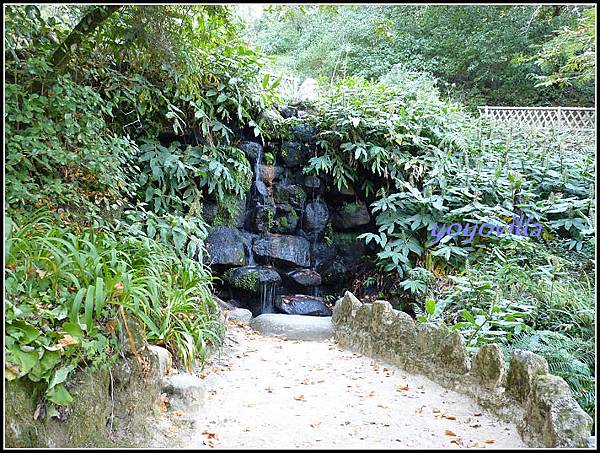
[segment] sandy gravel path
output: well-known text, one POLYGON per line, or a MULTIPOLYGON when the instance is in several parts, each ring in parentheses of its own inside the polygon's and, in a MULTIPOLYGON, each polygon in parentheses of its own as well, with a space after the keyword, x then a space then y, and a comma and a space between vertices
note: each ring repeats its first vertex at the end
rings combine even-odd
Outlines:
POLYGON ((499 421, 465 396, 445 389, 426 378, 340 348, 332 342, 301 342, 261 336, 244 325, 231 324, 222 356, 214 358, 207 368, 205 379, 208 391, 206 407, 195 419, 186 421, 188 429, 171 426, 164 444, 192 448, 450 448, 454 447, 505 448, 524 447, 514 425, 499 421))

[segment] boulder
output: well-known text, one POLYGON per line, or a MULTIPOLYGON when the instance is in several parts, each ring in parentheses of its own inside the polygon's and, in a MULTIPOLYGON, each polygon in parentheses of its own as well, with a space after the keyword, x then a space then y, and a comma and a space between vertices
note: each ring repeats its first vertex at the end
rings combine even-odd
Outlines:
POLYGON ((272 230, 275 225, 275 207, 271 205, 258 205, 252 210, 250 218, 251 218, 251 225, 253 230, 259 233, 266 233, 272 230))
POLYGON ((316 127, 307 123, 303 123, 297 125, 292 128, 292 132, 295 137, 300 141, 306 143, 310 142, 315 135, 316 135, 317 131, 316 127))
POLYGON ((322 316, 331 316, 332 314, 331 310, 325 306, 321 297, 302 295, 284 295, 277 299, 275 303, 276 308, 282 312, 289 315, 299 315, 322 316))
POLYGON ((284 165, 290 168, 297 167, 305 163, 305 151, 301 143, 297 141, 284 141, 282 144, 280 153, 283 159, 284 165))
POLYGON ((305 267, 310 267, 310 244, 306 239, 296 236, 292 236, 276 234, 268 234, 268 235, 255 239, 253 245, 253 250, 255 255, 264 259, 274 259, 279 260, 285 263, 305 267))
POLYGON ((538 355, 528 351, 520 350, 516 350, 511 353, 509 369, 506 381, 506 392, 511 395, 521 402, 525 402, 531 390, 535 378, 539 375, 544 375, 549 373, 549 368, 546 359, 538 355))
POLYGON ((211 228, 205 241, 205 245, 208 255, 208 265, 214 265, 242 266, 246 264, 246 257, 242 234, 237 229, 223 226, 220 226, 211 228))
POLYGON ((279 112, 282 116, 285 119, 293 117, 297 115, 297 108, 296 108, 289 106, 283 106, 279 108, 279 112))
POLYGON ((262 314, 251 320, 250 325, 252 328, 267 336, 283 336, 293 340, 318 341, 323 341, 332 337, 333 333, 333 326, 330 317, 321 317, 294 315, 277 314, 262 314))
POLYGON ((160 346, 154 345, 149 345, 148 348, 150 353, 155 355, 157 359, 158 363, 160 376, 163 377, 167 375, 171 370, 173 366, 172 357, 170 352, 165 348, 160 346))
POLYGON ((298 269, 287 273, 287 277, 294 282, 299 285, 306 287, 312 287, 321 285, 322 281, 321 277, 319 273, 312 269, 298 269))
POLYGON ((167 377, 162 391, 167 395, 169 403, 169 408, 174 411, 177 410, 187 414, 191 414, 198 413, 206 402, 206 387, 203 381, 195 375, 189 374, 178 374, 167 377))
POLYGON ((243 151, 250 162, 256 163, 258 157, 263 155, 263 147, 260 143, 249 141, 243 141, 239 144, 239 148, 243 151))
POLYGON ((329 218, 329 211, 327 205, 321 201, 314 201, 306 205, 302 221, 302 227, 305 231, 312 232, 320 232, 324 230, 329 218))
POLYGON ((586 448, 593 424, 592 418, 581 408, 573 397, 569 386, 561 377, 547 374, 536 376, 533 381, 530 395, 526 407, 524 422, 528 429, 540 435, 545 446, 551 448, 586 448))
POLYGON ((503 352, 497 344, 487 344, 481 346, 473 359, 471 373, 480 383, 484 387, 492 389, 501 385, 505 372, 505 360, 503 352))
POLYGON ((223 275, 223 279, 232 287, 255 293, 258 293, 260 289, 260 284, 281 284, 281 278, 279 273, 272 268, 263 266, 252 265, 230 269, 223 275))
POLYGON ((296 230, 299 221, 299 217, 295 209, 291 205, 287 204, 277 205, 274 223, 272 231, 276 233, 287 234, 293 234, 296 230))
POLYGON ((357 203, 344 203, 338 211, 333 214, 332 219, 334 226, 339 229, 350 229, 359 227, 368 224, 370 221, 370 217, 368 209, 364 202, 361 201, 357 203))
POLYGON ((252 316, 252 312, 249 310, 242 308, 236 308, 227 312, 227 318, 228 320, 244 322, 248 322, 251 320, 252 316))
POLYGON ((470 361, 463 336, 457 331, 450 331, 443 339, 440 343, 436 356, 436 362, 446 369, 453 373, 460 374, 466 374, 470 368, 470 361))
POLYGON ((296 209, 303 209, 306 199, 306 194, 301 186, 292 184, 276 184, 273 189, 273 196, 274 202, 278 205, 282 204, 287 204, 296 209))

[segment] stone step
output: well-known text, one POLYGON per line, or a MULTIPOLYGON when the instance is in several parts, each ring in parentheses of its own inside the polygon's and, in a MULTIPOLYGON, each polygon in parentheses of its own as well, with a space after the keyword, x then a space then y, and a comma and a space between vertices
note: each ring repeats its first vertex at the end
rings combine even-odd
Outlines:
POLYGON ((277 336, 286 337, 292 340, 317 341, 324 341, 332 337, 333 333, 333 326, 331 321, 331 317, 322 317, 295 315, 277 314, 262 314, 251 320, 250 325, 253 329, 266 336, 277 336))

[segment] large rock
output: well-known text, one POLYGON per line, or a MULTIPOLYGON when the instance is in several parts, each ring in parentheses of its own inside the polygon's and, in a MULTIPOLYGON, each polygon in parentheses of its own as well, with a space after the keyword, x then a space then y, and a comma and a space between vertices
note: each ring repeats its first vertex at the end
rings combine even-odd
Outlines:
POLYGON ((244 244, 242 235, 237 229, 223 226, 219 226, 210 229, 208 236, 205 241, 205 244, 208 255, 208 264, 215 265, 242 266, 246 264, 246 257, 244 244))
POLYGON ((325 316, 331 316, 332 314, 331 310, 325 306, 321 297, 302 295, 285 295, 278 299, 277 298, 275 305, 277 309, 286 314, 291 315, 325 316))
POLYGON ((242 308, 236 308, 232 310, 227 312, 227 320, 245 322, 249 322, 252 317, 252 313, 250 310, 242 308))
POLYGON ((253 319, 250 323, 251 327, 264 335, 271 336, 283 336, 293 340, 302 340, 323 341, 329 339, 333 334, 333 326, 330 317, 319 317, 281 314, 262 314, 253 319))
POLYGON ((326 204, 321 201, 313 201, 315 202, 308 203, 305 208, 302 223, 302 227, 305 231, 312 232, 319 232, 324 230, 329 218, 329 211, 326 204))
POLYGON ((497 344, 487 344, 481 346, 473 359, 471 373, 480 383, 484 387, 492 389, 501 385, 505 372, 505 361, 503 352, 497 344))
POLYGON ((239 145, 239 147, 245 154, 249 161, 255 164, 259 156, 263 156, 263 146, 258 143, 250 141, 242 141, 239 145))
POLYGON ((525 402, 531 390, 534 381, 537 376, 548 374, 549 370, 548 364, 545 358, 531 352, 522 350, 516 350, 511 353, 509 369, 506 381, 506 387, 507 393, 515 397, 518 401, 525 402))
POLYGON ((259 176, 262 181, 268 186, 273 185, 273 182, 277 179, 284 173, 284 169, 282 167, 274 165, 259 165, 259 176))
POLYGON ((316 127, 306 123, 296 125, 292 128, 292 132, 297 139, 304 143, 310 142, 317 132, 316 127))
POLYGON ((283 141, 280 153, 283 159, 285 166, 292 168, 297 167, 303 164, 305 160, 305 151, 301 143, 297 141, 283 141))
POLYGON ((306 194, 300 185, 288 184, 278 184, 274 186, 273 195, 274 202, 278 205, 283 204, 288 204, 294 208, 300 209, 304 206, 306 198, 306 194))
POLYGON ((530 395, 528 399, 524 421, 528 429, 541 435, 543 443, 548 447, 555 448, 575 447, 586 448, 593 424, 591 417, 581 408, 573 397, 569 385, 560 377, 548 374, 538 376, 534 379, 530 395))
POLYGON ((308 287, 312 287, 321 285, 322 281, 320 274, 314 270, 310 269, 296 269, 298 270, 291 271, 287 273, 287 277, 295 283, 301 286, 308 287))
POLYGON ((253 248, 254 254, 265 259, 274 259, 282 261, 286 263, 303 267, 310 267, 310 243, 305 239, 297 236, 293 236, 274 234, 271 234, 255 239, 253 248))
POLYGON ((258 293, 260 289, 260 284, 277 284, 281 283, 281 278, 278 272, 271 268, 263 266, 252 265, 231 269, 224 274, 223 279, 232 287, 245 290, 254 293, 258 293))
POLYGON ((206 387, 203 381, 195 375, 189 374, 176 374, 168 377, 165 381, 165 385, 162 391, 167 394, 170 409, 181 411, 188 414, 198 413, 206 402, 206 387))
POLYGON ((299 216, 295 209, 291 205, 287 204, 281 204, 277 205, 275 217, 273 227, 271 230, 276 233, 287 234, 293 234, 296 230, 296 228, 299 222, 299 216))
POLYGON ((368 209, 364 202, 361 201, 357 203, 344 203, 338 211, 332 216, 332 220, 335 226, 339 229, 350 229, 359 227, 368 224, 370 221, 370 217, 368 209))

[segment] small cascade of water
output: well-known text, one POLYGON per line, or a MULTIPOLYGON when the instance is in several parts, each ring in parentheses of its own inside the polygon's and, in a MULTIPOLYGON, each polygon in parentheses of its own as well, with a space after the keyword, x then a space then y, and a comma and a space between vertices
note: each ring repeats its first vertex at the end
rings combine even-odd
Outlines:
POLYGON ((251 266, 255 265, 255 261, 253 252, 252 250, 251 241, 247 241, 249 242, 244 242, 244 246, 246 251, 248 255, 248 265, 251 266))
POLYGON ((261 172, 260 172, 262 161, 262 149, 259 149, 258 152, 255 167, 255 182, 259 182, 261 179, 261 172))
POLYGON ((276 289, 276 284, 272 282, 259 282, 260 304, 260 312, 261 314, 274 312, 274 304, 276 289))
POLYGON ((321 286, 319 285, 313 287, 313 296, 316 297, 320 297, 321 295, 321 286))

